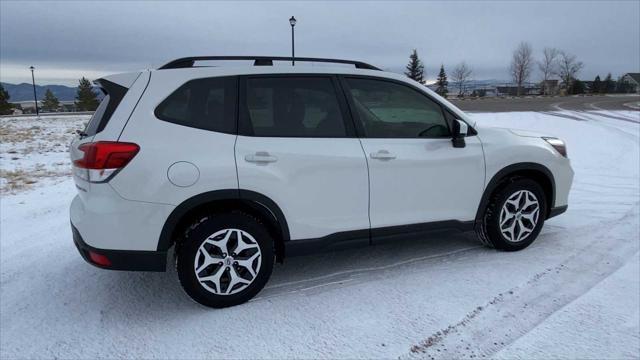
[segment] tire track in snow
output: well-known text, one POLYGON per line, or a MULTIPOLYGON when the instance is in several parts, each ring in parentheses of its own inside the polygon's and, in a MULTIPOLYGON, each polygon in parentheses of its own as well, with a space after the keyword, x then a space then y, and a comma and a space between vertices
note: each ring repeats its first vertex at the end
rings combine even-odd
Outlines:
POLYGON ((554 313, 586 293, 600 282, 619 269, 638 252, 637 230, 639 225, 638 216, 638 208, 639 202, 626 215, 613 222, 603 222, 583 228, 576 236, 591 234, 593 238, 588 247, 570 256, 563 262, 538 273, 527 282, 497 295, 486 303, 473 309, 460 321, 438 331, 419 343, 411 347, 408 353, 400 358, 485 358, 490 356, 529 332, 554 313), (613 239, 608 229, 628 224, 633 221, 633 226, 621 226, 625 230, 613 239))
POLYGON ((306 291, 322 287, 333 285, 340 285, 344 283, 353 281, 356 276, 401 268, 407 265, 440 258, 445 258, 477 249, 481 249, 485 246, 479 245, 436 254, 407 259, 386 265, 359 268, 341 271, 321 276, 295 281, 275 284, 265 287, 263 292, 268 292, 271 290, 277 290, 272 294, 260 295, 250 301, 258 301, 265 300, 298 292, 306 291))

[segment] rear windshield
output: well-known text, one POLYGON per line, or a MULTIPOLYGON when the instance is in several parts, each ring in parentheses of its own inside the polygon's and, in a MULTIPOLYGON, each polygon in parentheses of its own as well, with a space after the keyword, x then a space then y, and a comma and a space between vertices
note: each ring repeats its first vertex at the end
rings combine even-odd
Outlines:
POLYGON ((103 99, 95 111, 86 127, 85 132, 87 136, 92 136, 102 131, 105 127, 126 93, 128 89, 112 82, 105 80, 99 80, 95 82, 100 85, 101 89, 105 95, 103 99))

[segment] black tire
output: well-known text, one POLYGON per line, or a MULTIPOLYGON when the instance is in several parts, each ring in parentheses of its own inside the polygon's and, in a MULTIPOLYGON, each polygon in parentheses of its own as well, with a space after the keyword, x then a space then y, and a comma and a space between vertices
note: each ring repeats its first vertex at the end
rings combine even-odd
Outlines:
MULTIPOLYGON (((176 252, 176 268, 180 282, 184 290, 192 299, 201 304, 209 307, 220 308, 241 304, 253 298, 266 284, 272 272, 274 261, 274 241, 265 227, 259 220, 250 215, 241 212, 225 213, 204 217, 190 227, 176 252), (258 244, 261 254, 261 264, 252 282, 244 289, 236 293, 228 295, 219 295, 208 290, 199 282, 194 265, 197 256, 201 256, 199 250, 201 244, 213 234, 224 229, 238 229, 246 232, 252 236, 258 244)), ((216 270, 218 265, 212 265, 216 270)), ((224 271, 233 271, 233 269, 228 269, 224 271)), ((206 267, 203 271, 209 271, 206 267)), ((199 270, 201 275, 203 270, 199 270)))
POLYGON ((512 178, 503 184, 498 190, 493 193, 482 217, 479 225, 476 229, 476 232, 481 241, 486 245, 494 248, 506 251, 516 251, 521 250, 529 246, 537 237, 543 226, 547 211, 546 197, 543 189, 538 183, 532 180, 524 178, 512 178), (537 223, 533 229, 523 240, 515 242, 510 240, 500 231, 500 213, 507 200, 516 193, 522 190, 526 190, 532 193, 536 198, 539 204, 539 211, 537 223))

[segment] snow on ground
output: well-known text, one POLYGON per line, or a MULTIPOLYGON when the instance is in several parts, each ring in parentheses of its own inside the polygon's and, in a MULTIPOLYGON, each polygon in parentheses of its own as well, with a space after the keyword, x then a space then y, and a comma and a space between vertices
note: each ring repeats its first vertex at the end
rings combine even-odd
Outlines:
POLYGON ((639 325, 640 282, 631 280, 637 278, 640 271, 639 258, 637 253, 629 262, 580 297, 555 313, 525 336, 518 339, 496 354, 496 358, 512 359, 549 358, 598 358, 602 359, 614 357, 619 358, 638 358, 637 348, 628 345, 638 343, 639 325), (564 347, 556 346, 559 336, 564 343, 564 347))
MULTIPOLYGON (((331 358, 558 358, 640 358, 638 272, 640 241, 640 113, 631 111, 562 112, 473 114, 480 124, 528 129, 564 137, 576 174, 568 213, 548 221, 536 242, 526 250, 510 254, 481 247, 471 234, 435 235, 420 239, 288 259, 284 265, 277 266, 267 287, 250 303, 216 311, 195 304, 181 292, 174 269, 164 273, 111 272, 91 267, 80 258, 71 241, 67 209, 75 190, 69 178, 43 180, 30 188, 3 194, 0 208, 0 358, 331 358)), ((23 157, 10 165, 32 169, 23 157)), ((54 129, 58 123, 47 122, 54 129)))
POLYGON ((76 130, 83 129, 91 115, 53 115, 55 116, 29 117, 0 117, 0 193, 14 193, 44 180, 60 180, 68 178, 70 174, 70 162, 68 154, 68 146, 76 130))

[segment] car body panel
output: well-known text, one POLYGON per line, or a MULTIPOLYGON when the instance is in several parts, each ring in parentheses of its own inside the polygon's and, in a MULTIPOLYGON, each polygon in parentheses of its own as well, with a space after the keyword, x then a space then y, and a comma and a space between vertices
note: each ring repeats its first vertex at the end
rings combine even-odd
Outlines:
POLYGON ((539 164, 547 168, 554 177, 555 189, 554 206, 567 205, 569 192, 574 174, 571 168, 569 159, 562 156, 550 145, 540 137, 522 136, 516 135, 508 129, 479 126, 477 130, 485 152, 486 167, 485 187, 494 176, 503 169, 511 165, 519 163, 532 163, 539 164))
POLYGON ((481 144, 477 136, 466 137, 466 146, 462 148, 453 148, 450 138, 430 139, 384 139, 378 138, 361 139, 365 151, 369 158, 369 175, 371 187, 371 224, 372 228, 449 220, 469 221, 475 218, 477 205, 480 200, 485 179, 484 158, 481 144), (388 152, 396 158, 387 160, 371 158, 372 154, 382 150, 388 152))
POLYGON ((239 136, 236 146, 236 160, 238 168, 239 188, 260 193, 270 198, 280 206, 288 223, 291 240, 323 237, 338 232, 369 228, 368 210, 369 202, 369 193, 366 161, 359 140, 355 138, 280 138, 239 136), (246 157, 261 152, 266 152, 278 160, 271 163, 254 163, 246 161, 246 157))
POLYGON ((177 205, 191 197, 215 189, 232 189, 238 187, 234 150, 236 135, 215 132, 176 124, 157 119, 154 110, 163 100, 184 83, 189 80, 172 72, 154 72, 144 95, 131 116, 136 121, 129 121, 119 137, 119 141, 137 143, 140 147, 140 151, 135 157, 110 183, 122 197, 131 200, 177 205), (185 162, 193 164, 193 171, 198 173, 197 181, 189 186, 177 186, 170 182, 168 172, 172 165, 179 162, 185 162))

